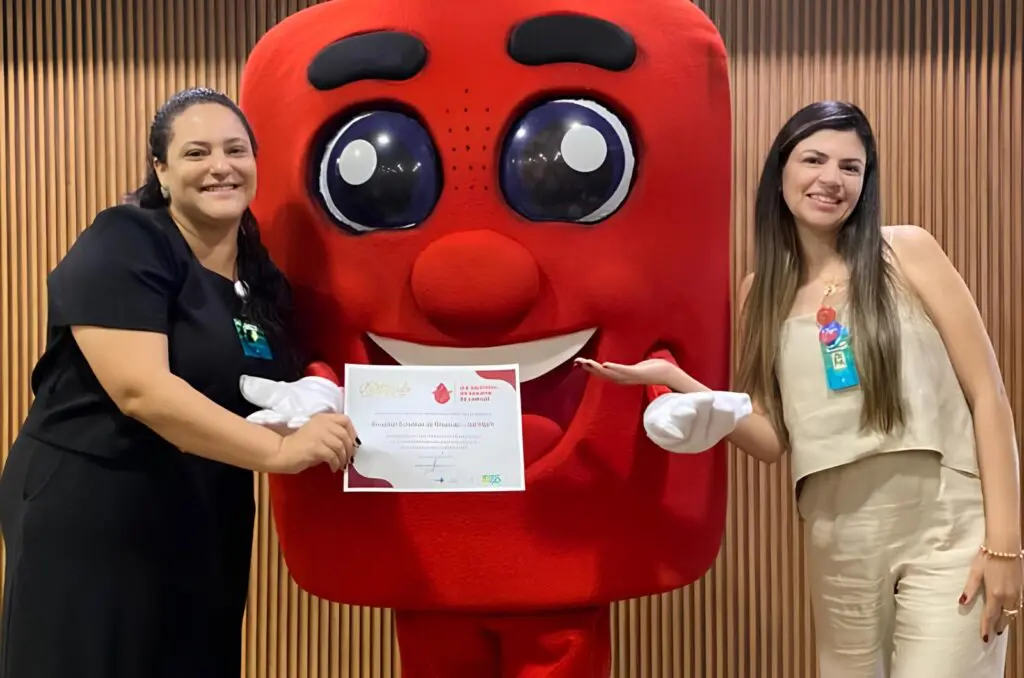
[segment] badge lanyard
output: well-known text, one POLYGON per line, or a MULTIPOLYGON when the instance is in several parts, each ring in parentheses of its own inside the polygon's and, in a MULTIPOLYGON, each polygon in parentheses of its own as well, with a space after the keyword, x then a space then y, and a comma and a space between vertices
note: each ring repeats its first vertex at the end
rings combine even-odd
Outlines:
POLYGON ((248 301, 249 292, 248 287, 244 282, 238 280, 235 284, 235 293, 242 301, 242 310, 233 321, 236 333, 241 343, 244 353, 247 357, 266 360, 273 360, 273 355, 268 341, 262 328, 258 325, 244 320, 245 314, 245 307, 248 301))
POLYGON ((828 299, 837 289, 837 285, 831 284, 826 286, 820 307, 817 312, 816 318, 819 329, 819 342, 824 363, 827 385, 831 391, 842 391, 859 385, 859 379, 848 328, 838 322, 836 310, 828 303, 828 299))

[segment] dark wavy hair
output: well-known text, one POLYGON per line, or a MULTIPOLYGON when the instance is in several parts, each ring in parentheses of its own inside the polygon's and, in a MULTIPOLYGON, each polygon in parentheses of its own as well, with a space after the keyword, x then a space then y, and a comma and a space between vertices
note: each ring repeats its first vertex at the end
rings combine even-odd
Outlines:
POLYGON ((755 266, 752 284, 741 314, 742 351, 737 376, 739 387, 761 402, 783 440, 789 440, 782 416, 782 403, 775 369, 781 328, 791 310, 804 270, 804 260, 797 236, 794 218, 782 196, 782 173, 796 144, 820 130, 854 131, 866 151, 866 167, 860 199, 838 231, 837 250, 850 270, 849 303, 853 325, 852 342, 860 372, 864 399, 861 417, 862 428, 888 433, 906 422, 899 378, 902 357, 896 294, 902 283, 892 262, 892 253, 882 234, 879 160, 875 136, 862 109, 848 102, 826 100, 811 103, 795 113, 778 132, 764 163, 756 196, 754 219, 755 266))
MULTIPOLYGON (((291 289, 285 277, 275 265, 261 240, 259 226, 251 210, 247 208, 242 215, 237 240, 238 249, 237 260, 238 276, 248 289, 242 313, 246 320, 259 325, 269 336, 278 338, 288 369, 294 373, 301 367, 293 348, 291 289)), ((126 196, 126 201, 147 209, 166 209, 170 201, 164 197, 155 169, 155 162, 166 163, 168 148, 173 135, 173 124, 176 118, 193 105, 211 103, 226 107, 236 115, 246 130, 254 154, 257 153, 257 143, 252 129, 242 111, 227 95, 208 88, 196 87, 180 91, 165 102, 157 112, 150 126, 148 141, 147 175, 143 184, 126 196)))

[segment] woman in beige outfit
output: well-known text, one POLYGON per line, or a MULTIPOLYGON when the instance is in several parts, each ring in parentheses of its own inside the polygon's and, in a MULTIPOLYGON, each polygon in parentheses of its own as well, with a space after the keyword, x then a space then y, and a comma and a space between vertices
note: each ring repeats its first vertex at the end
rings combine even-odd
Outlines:
MULTIPOLYGON (((1021 540, 1018 454, 1010 406, 989 338, 969 290, 930 233, 915 226, 880 226, 878 158, 870 125, 858 107, 838 102, 817 102, 798 112, 782 128, 769 152, 757 194, 755 232, 756 266, 740 286, 741 321, 738 386, 752 397, 755 412, 741 421, 728 440, 755 457, 771 464, 789 450, 805 541, 822 678, 1002 678, 1005 669, 1006 627, 1020 615, 1024 557, 1021 540)), ((620 383, 664 384, 681 393, 708 390, 680 369, 659 360, 630 365, 581 361, 583 369, 620 383)))

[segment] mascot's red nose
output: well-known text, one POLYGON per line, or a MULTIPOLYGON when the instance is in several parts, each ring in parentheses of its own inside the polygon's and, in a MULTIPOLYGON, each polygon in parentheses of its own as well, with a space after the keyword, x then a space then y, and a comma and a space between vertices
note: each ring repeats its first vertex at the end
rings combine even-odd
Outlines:
POLYGON ((418 256, 412 268, 411 282, 414 298, 426 317, 441 331, 455 335, 499 334, 506 332, 520 322, 532 306, 539 292, 540 277, 537 265, 531 253, 516 241, 492 231, 480 230, 450 234, 430 244, 418 256))

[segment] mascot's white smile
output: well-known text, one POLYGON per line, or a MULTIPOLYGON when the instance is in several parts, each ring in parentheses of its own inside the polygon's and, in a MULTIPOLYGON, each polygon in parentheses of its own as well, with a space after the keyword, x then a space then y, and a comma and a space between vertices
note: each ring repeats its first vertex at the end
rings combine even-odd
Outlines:
POLYGON ((466 348, 431 346, 379 336, 368 332, 368 337, 400 365, 456 365, 460 366, 485 365, 519 364, 521 382, 529 381, 544 375, 570 360, 579 353, 595 334, 596 327, 571 333, 532 341, 494 346, 466 348))

